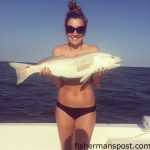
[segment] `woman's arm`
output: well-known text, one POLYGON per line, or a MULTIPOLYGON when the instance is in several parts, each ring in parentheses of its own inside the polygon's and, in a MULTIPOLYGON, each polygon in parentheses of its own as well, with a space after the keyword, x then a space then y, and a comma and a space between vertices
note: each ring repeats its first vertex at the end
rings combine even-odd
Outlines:
MULTIPOLYGON (((91 81, 93 85, 98 87, 99 86, 100 86, 102 79, 101 81, 100 73, 99 69, 97 72, 92 74, 91 81)), ((91 49, 94 51, 92 52, 99 52, 100 50, 97 46, 93 45, 91 49)))
POLYGON ((92 76, 91 80, 93 85, 97 87, 99 87, 101 84, 102 80, 100 76, 99 76, 97 72, 95 73, 93 73, 92 76))
POLYGON ((102 75, 107 72, 107 69, 101 68, 103 69, 98 69, 98 71, 92 75, 92 81, 93 85, 97 86, 98 87, 101 85, 102 81, 102 75))
MULTIPOLYGON (((54 84, 59 88, 63 85, 62 79, 59 77, 51 75, 51 79, 54 84)), ((57 47, 53 49, 52 53, 52 57, 54 57, 61 56, 60 52, 60 48, 58 47, 57 47)))
MULTIPOLYGON (((91 81, 94 86, 99 87, 101 85, 102 81, 102 75, 107 72, 107 70, 103 68, 102 69, 98 69, 97 72, 96 72, 92 74, 91 81)), ((91 49, 95 52, 100 52, 100 49, 96 46, 93 45, 91 49)))
MULTIPOLYGON (((58 88, 62 86, 62 84, 63 86, 62 81, 60 77, 53 76, 51 70, 48 68, 44 67, 40 72, 40 75, 45 76, 50 76, 50 77, 52 81, 58 88)), ((54 48, 52 52, 52 57, 60 56, 59 51, 60 48, 54 48)))

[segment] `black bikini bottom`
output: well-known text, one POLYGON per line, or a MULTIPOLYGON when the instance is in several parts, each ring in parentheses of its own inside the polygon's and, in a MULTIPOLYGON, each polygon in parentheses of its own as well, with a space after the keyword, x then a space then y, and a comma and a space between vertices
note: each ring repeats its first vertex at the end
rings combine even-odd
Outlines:
POLYGON ((96 110, 96 106, 95 105, 91 107, 79 108, 77 108, 66 106, 57 101, 57 107, 58 107, 68 114, 70 116, 75 119, 76 119, 81 116, 91 112, 94 112, 96 110))

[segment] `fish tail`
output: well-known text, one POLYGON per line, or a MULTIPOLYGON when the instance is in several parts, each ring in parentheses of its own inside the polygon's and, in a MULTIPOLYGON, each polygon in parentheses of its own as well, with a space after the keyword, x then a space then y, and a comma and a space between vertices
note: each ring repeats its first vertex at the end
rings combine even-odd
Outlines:
POLYGON ((33 65, 29 64, 19 63, 9 63, 10 66, 15 69, 17 77, 17 83, 15 84, 19 85, 20 84, 32 74, 34 73, 33 70, 34 69, 31 69, 33 65))

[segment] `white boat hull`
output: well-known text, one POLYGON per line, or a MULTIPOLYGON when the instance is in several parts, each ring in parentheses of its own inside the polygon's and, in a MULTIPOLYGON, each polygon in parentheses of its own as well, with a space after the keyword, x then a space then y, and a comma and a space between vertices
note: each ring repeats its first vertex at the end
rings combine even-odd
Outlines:
MULTIPOLYGON (((61 150, 60 145, 58 134, 57 127, 55 123, 1 123, 0 126, 0 150, 61 150)), ((132 142, 139 142, 139 144, 150 142, 150 131, 145 129, 145 128, 136 124, 96 124, 94 130, 91 142, 91 146, 95 144, 117 143, 132 142)))

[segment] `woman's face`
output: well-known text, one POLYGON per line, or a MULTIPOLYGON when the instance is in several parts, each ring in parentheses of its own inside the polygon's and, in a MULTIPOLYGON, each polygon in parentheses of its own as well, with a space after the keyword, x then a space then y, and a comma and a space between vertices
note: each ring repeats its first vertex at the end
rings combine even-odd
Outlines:
POLYGON ((76 47, 80 46, 83 42, 84 34, 86 33, 82 33, 84 30, 85 29, 83 20, 79 18, 70 18, 68 21, 67 26, 69 26, 68 29, 68 33, 66 28, 66 33, 67 39, 70 45, 74 47, 76 47), (74 30, 74 28, 77 28, 77 30, 74 30))

